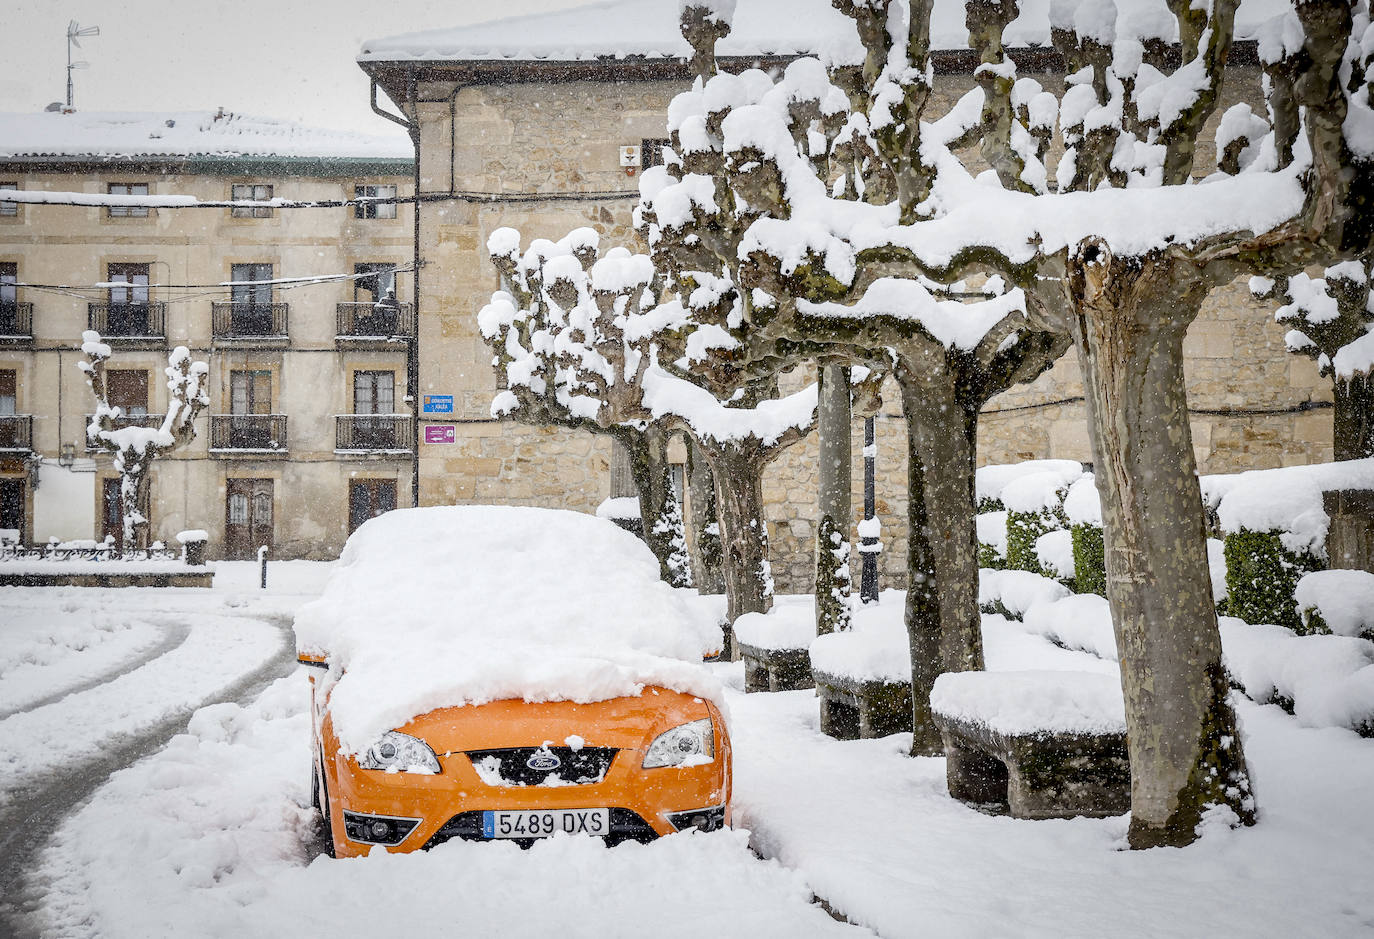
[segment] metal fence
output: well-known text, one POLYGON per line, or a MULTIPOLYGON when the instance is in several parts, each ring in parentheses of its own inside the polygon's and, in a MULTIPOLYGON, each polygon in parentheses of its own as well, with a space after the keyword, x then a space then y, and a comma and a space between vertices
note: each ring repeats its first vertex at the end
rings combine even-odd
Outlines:
POLYGON ((343 451, 411 451, 413 447, 412 423, 410 415, 338 415, 336 419, 336 449, 343 451))
POLYGON ((94 303, 88 304, 88 328, 97 331, 103 339, 165 339, 165 321, 166 305, 162 301, 138 304, 124 304, 94 303))
POLYGON ((289 303, 256 303, 212 302, 212 329, 214 338, 222 339, 272 337, 276 338, 288 336, 288 317, 289 303))
POLYGON ((211 415, 210 420, 210 449, 217 450, 285 451, 287 447, 287 415, 211 415))

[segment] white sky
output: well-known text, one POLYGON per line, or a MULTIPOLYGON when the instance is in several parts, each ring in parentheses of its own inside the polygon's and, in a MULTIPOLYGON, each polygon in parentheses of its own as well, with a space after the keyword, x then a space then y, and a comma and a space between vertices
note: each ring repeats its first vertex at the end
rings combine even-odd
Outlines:
POLYGON ((588 0, 178 0, 13 0, 5 19, 5 55, 0 58, 0 111, 38 112, 51 101, 65 100, 66 26, 69 20, 100 27, 101 36, 83 40, 73 58, 90 62, 90 68, 74 72, 77 109, 151 111, 227 108, 323 126, 386 133, 396 128, 370 112, 367 79, 353 60, 363 42, 371 38, 578 6, 588 0))

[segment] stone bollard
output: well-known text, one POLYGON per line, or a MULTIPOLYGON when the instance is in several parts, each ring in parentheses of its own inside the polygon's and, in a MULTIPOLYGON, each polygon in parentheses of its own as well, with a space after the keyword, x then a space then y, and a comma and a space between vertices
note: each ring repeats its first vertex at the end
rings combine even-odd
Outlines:
POLYGON ((189 566, 206 566, 206 547, 208 540, 208 533, 202 530, 188 530, 178 534, 177 538, 183 547, 183 561, 189 566))

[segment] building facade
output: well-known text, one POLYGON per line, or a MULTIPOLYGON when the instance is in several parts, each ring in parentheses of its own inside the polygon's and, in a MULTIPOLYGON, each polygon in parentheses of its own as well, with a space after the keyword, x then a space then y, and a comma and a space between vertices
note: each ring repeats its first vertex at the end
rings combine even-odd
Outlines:
MULTIPOLYGON (((596 228, 604 243, 644 251, 630 225, 638 171, 662 143, 669 101, 690 83, 685 44, 675 35, 676 4, 665 0, 626 3, 375 41, 364 47, 359 64, 420 130, 419 191, 436 200, 420 206, 419 359, 421 387, 453 396, 455 432, 419 445, 421 504, 498 501, 593 510, 610 492, 610 444, 586 434, 494 422, 488 412, 496 388, 489 353, 477 332, 476 314, 500 285, 485 252, 486 238, 499 226, 517 227, 525 238, 557 239, 578 226, 596 228), (639 161, 624 166, 624 147, 635 147, 639 161)), ((1204 474, 1331 459, 1330 387, 1309 360, 1287 354, 1271 308, 1250 300, 1244 279, 1215 292, 1186 339, 1193 440, 1204 474)), ((1042 458, 1092 460, 1078 363, 1072 352, 1041 378, 993 399, 981 419, 979 465, 1042 458)), ((764 484, 775 575, 781 590, 809 590, 816 504, 816 440, 791 448, 769 468, 764 484)), ((724 68, 777 68, 833 39, 830 4, 805 0, 814 10, 773 11, 779 0, 749 0, 739 5, 733 33, 719 48, 724 68)), ((881 565, 886 583, 904 582, 906 510, 905 434, 894 389, 877 421, 877 495, 886 548, 881 565)), ((939 115, 971 87, 973 60, 955 51, 936 53, 936 95, 930 111, 939 115)), ((1238 42, 1225 95, 1212 124, 1237 100, 1261 107, 1259 68, 1244 64, 1254 43, 1238 42)), ((1023 74, 1032 74, 1050 90, 1062 90, 1062 78, 1043 51, 1019 50, 1023 74)), ((855 504, 861 506, 861 433, 857 421, 854 434, 855 504)), ((937 3, 935 27, 955 37, 944 48, 955 49, 964 39, 937 3)), ((1209 163, 1213 126, 1199 138, 1199 167, 1209 163)))
POLYGON ((93 196, 111 204, 90 206, 0 201, 0 529, 28 543, 121 537, 118 483, 109 455, 90 447, 86 430, 96 403, 78 366, 83 330, 96 329, 115 352, 107 366, 110 403, 123 412, 118 422, 157 426, 168 406, 163 372, 170 349, 183 345, 209 364, 210 403, 193 444, 153 463, 149 537, 172 545, 181 529, 207 530, 210 557, 249 557, 264 543, 274 557, 336 557, 350 529, 380 511, 411 503, 414 422, 405 381, 414 313, 410 299, 413 217, 409 203, 344 204, 358 197, 406 197, 413 189, 413 148, 408 140, 320 130, 220 113, 0 115, 0 190, 93 196), (256 205, 176 209, 170 197, 256 205), (289 207, 281 202, 322 201, 330 207, 289 207))

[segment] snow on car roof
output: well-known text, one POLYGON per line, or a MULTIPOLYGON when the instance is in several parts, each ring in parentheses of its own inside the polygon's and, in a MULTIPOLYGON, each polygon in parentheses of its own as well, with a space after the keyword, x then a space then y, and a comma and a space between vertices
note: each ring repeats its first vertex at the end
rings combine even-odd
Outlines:
POLYGON ((650 684, 721 701, 721 687, 701 665, 702 656, 718 649, 721 636, 712 622, 693 617, 685 602, 659 578, 658 562, 640 540, 607 520, 570 511, 504 506, 454 506, 399 510, 369 520, 351 536, 322 596, 301 610, 294 621, 299 651, 329 657, 333 675, 343 672, 330 698, 335 730, 346 753, 364 751, 381 734, 435 708, 518 698, 533 702, 561 700, 586 703, 637 694, 650 684))
MULTIPOLYGON (((679 32, 678 0, 603 0, 567 10, 499 19, 460 27, 429 30, 367 41, 358 56, 360 61, 450 60, 455 61, 582 61, 607 57, 686 58, 691 52, 679 32)), ((717 54, 725 57, 782 56, 835 53, 851 56, 859 48, 852 20, 836 11, 829 0, 739 0, 731 33, 717 45, 717 54)), ((1050 0, 1022 0, 1020 16, 1006 29, 1007 46, 1049 45, 1050 0)), ((931 28, 933 49, 963 49, 969 47, 962 0, 935 0, 931 28)), ((1176 40, 1176 26, 1164 0, 1118 0, 1118 16, 1138 26, 1143 22, 1156 23, 1169 40, 1176 40)), ((1290 0, 1243 0, 1236 16, 1236 39, 1254 38, 1257 25, 1292 5, 1290 0)))
POLYGON ((78 112, 0 113, 0 157, 136 157, 251 156, 413 159, 413 145, 404 134, 379 135, 307 126, 279 119, 220 111, 135 112, 78 112))

